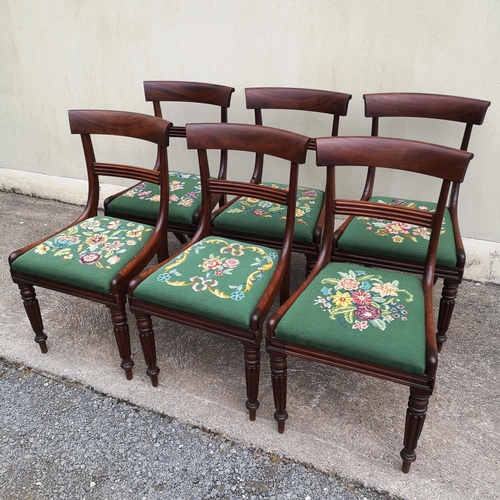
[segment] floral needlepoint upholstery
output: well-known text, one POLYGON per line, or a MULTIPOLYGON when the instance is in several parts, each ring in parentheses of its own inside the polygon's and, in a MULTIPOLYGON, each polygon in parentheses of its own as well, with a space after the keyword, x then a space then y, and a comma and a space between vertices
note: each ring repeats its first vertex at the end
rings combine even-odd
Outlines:
MULTIPOLYGON (((255 234, 277 238, 283 237, 285 226, 287 210, 286 206, 255 198, 243 197, 214 219, 214 228, 242 233, 255 234)), ((298 243, 313 243, 313 233, 319 217, 324 195, 323 191, 310 188, 298 187, 293 242, 298 243)), ((287 184, 263 183, 263 185, 276 188, 287 189, 287 184)))
MULTIPOLYGON (((430 234, 430 229, 418 226, 380 219, 374 219, 366 217, 355 217, 350 223, 338 241, 338 248, 343 251, 361 252, 365 250, 372 254, 398 258, 403 257, 408 260, 425 262, 430 234)), ((453 229, 448 209, 446 209, 443 221, 436 261, 437 265, 448 267, 455 267, 457 263, 453 229)), ((406 206, 428 211, 435 210, 436 204, 434 203, 409 200, 394 199, 389 197, 373 197, 370 201, 406 206)))
MULTIPOLYGON (((201 193, 200 176, 198 175, 181 172, 169 172, 169 221, 193 226, 193 216, 196 211, 201 205, 201 193)), ((111 213, 134 216, 140 215, 148 219, 156 219, 158 215, 160 196, 160 189, 158 185, 151 183, 144 182, 135 186, 109 203, 107 210, 111 213)))
POLYGON ((12 263, 12 267, 14 271, 32 275, 84 289, 104 293, 110 293, 110 283, 120 270, 125 267, 146 243, 149 239, 153 232, 153 227, 115 218, 97 216, 85 220, 49 239, 22 255, 12 263))
POLYGON ((207 237, 190 247, 147 278, 134 291, 134 296, 139 299, 247 329, 250 323, 250 317, 258 301, 274 273, 279 254, 276 250, 265 247, 241 243, 233 240, 214 237, 207 237))
POLYGON ((355 267, 351 264, 329 263, 298 298, 279 323, 275 335, 285 341, 316 348, 392 367, 414 374, 423 374, 425 369, 425 321, 422 283, 418 277, 396 272, 362 267, 355 267))

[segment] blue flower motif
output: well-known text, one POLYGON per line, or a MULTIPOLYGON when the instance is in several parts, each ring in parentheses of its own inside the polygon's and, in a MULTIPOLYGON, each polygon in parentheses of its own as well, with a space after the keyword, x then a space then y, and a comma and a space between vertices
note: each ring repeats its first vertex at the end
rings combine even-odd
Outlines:
POLYGON ((277 261, 279 258, 279 254, 276 252, 271 252, 270 251, 269 256, 273 261, 277 261))
POLYGON ((366 275, 366 272, 363 270, 356 270, 355 273, 360 276, 365 275, 366 275))
POLYGON ((371 286, 369 282, 368 281, 364 281, 361 285, 360 289, 367 290, 371 289, 371 286))
POLYGON ((190 174, 179 172, 177 175, 178 178, 185 179, 190 178, 190 174))
POLYGON ((240 290, 236 290, 231 293, 231 299, 237 301, 238 301, 242 300, 245 296, 240 290))
POLYGON ((167 282, 169 281, 171 277, 170 273, 166 273, 158 275, 157 280, 160 282, 167 282))
POLYGON ((330 288, 324 287, 321 289, 321 293, 326 296, 327 296, 331 295, 332 289, 330 288))

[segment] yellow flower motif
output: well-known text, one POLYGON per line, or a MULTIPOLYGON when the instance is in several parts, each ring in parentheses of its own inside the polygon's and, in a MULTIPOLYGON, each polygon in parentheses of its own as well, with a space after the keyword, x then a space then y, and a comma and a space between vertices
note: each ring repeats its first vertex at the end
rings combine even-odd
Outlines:
POLYGON ((155 202, 159 202, 160 200, 160 195, 157 194, 157 195, 152 196, 150 199, 150 201, 155 202))
POLYGON ((387 236, 389 233, 390 232, 386 229, 380 229, 375 232, 375 234, 376 234, 380 236, 387 236))
POLYGON ((338 290, 335 295, 332 296, 332 300, 337 307, 346 307, 352 304, 353 300, 350 296, 350 294, 348 293, 342 293, 338 290))
POLYGON ((47 245, 41 244, 39 245, 38 245, 34 251, 36 253, 42 255, 46 254, 50 249, 47 245))
POLYGON ((126 242, 128 246, 132 246, 137 244, 135 240, 127 240, 127 242, 126 242))
POLYGON ((252 203, 256 203, 260 201, 260 200, 256 198, 252 198, 248 197, 247 200, 248 202, 252 203))
POLYGON ((393 236, 392 240, 396 243, 402 243, 404 241, 403 237, 399 236, 393 236))
POLYGON ((128 232, 127 230, 126 236, 136 238, 140 238, 142 235, 142 230, 129 230, 128 232))
POLYGON ((379 293, 381 297, 392 296, 398 296, 397 292, 399 289, 391 283, 387 282, 388 283, 380 284, 376 284, 372 287, 371 292, 379 293))
POLYGON ((296 217, 300 217, 305 214, 305 211, 301 209, 296 209, 295 211, 295 215, 296 217))

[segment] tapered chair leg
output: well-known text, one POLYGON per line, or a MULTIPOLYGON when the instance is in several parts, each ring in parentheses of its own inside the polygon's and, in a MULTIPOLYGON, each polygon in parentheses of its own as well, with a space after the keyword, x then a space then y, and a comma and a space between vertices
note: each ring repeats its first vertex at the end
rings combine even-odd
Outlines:
POLYGON ((411 465, 416 459, 416 455, 415 451, 425 420, 430 394, 417 389, 411 388, 406 418, 404 441, 404 447, 400 454, 403 461, 402 472, 408 473, 411 465))
POLYGON ((256 417, 256 412, 260 405, 258 398, 260 367, 260 347, 244 345, 245 372, 247 396, 246 407, 249 411, 249 417, 252 422, 256 417))
POLYGON ((46 343, 47 336, 43 331, 43 324, 40 310, 34 287, 28 284, 18 284, 26 312, 35 335, 35 342, 39 344, 42 353, 47 353, 48 351, 46 343))
POLYGON ((148 367, 146 373, 150 378, 153 386, 158 387, 158 375, 160 370, 157 365, 155 339, 151 318, 150 315, 143 315, 136 315, 137 323, 141 345, 146 363, 148 367))
POLYGON ((121 367, 125 372, 127 380, 132 380, 133 376, 132 370, 134 363, 131 358, 131 352, 129 331, 126 313, 124 308, 120 308, 109 307, 114 332, 120 356, 122 360, 121 367))
POLYGON ((460 282, 455 280, 450 280, 444 279, 444 281, 440 303, 437 327, 437 332, 436 336, 437 340, 438 351, 440 351, 444 343, 447 339, 446 333, 449 327, 455 304, 455 300, 460 282))
POLYGON ((279 433, 283 433, 285 429, 285 423, 288 417, 286 410, 287 380, 287 360, 285 355, 272 352, 270 353, 271 373, 275 410, 274 417, 278 424, 278 429, 279 433))

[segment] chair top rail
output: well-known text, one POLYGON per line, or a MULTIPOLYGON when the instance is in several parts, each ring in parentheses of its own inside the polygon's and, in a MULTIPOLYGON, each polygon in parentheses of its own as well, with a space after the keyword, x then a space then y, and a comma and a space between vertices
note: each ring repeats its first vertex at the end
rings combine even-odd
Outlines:
POLYGON ((169 143, 169 132, 171 127, 171 123, 163 119, 138 113, 119 111, 93 110, 70 110, 68 113, 69 117, 71 133, 85 135, 98 134, 113 135, 129 137, 145 140, 156 144, 160 146, 167 147, 169 143))
POLYGON ((468 164, 473 157, 472 153, 443 146, 416 141, 377 137, 326 137, 316 139, 317 161, 317 166, 344 165, 373 166, 401 170, 423 174, 455 182, 463 182, 468 164))
POLYGON ((214 149, 219 150, 223 149, 245 151, 267 154, 300 164, 305 163, 308 145, 312 139, 296 133, 269 127, 243 124, 211 123, 204 124, 186 124, 187 145, 188 149, 214 149))
POLYGON ((418 93, 375 93, 364 95, 365 107, 365 116, 373 118, 378 117, 416 117, 446 120, 482 125, 487 109, 491 105, 489 101, 449 95, 418 93))
POLYGON ((145 101, 172 101, 201 103, 215 105, 225 108, 230 107, 231 96, 235 89, 227 86, 200 82, 170 81, 144 81, 145 101))
POLYGON ((311 111, 345 116, 347 114, 348 104, 352 96, 349 94, 331 91, 297 88, 274 87, 245 88, 247 109, 283 109, 311 111))

